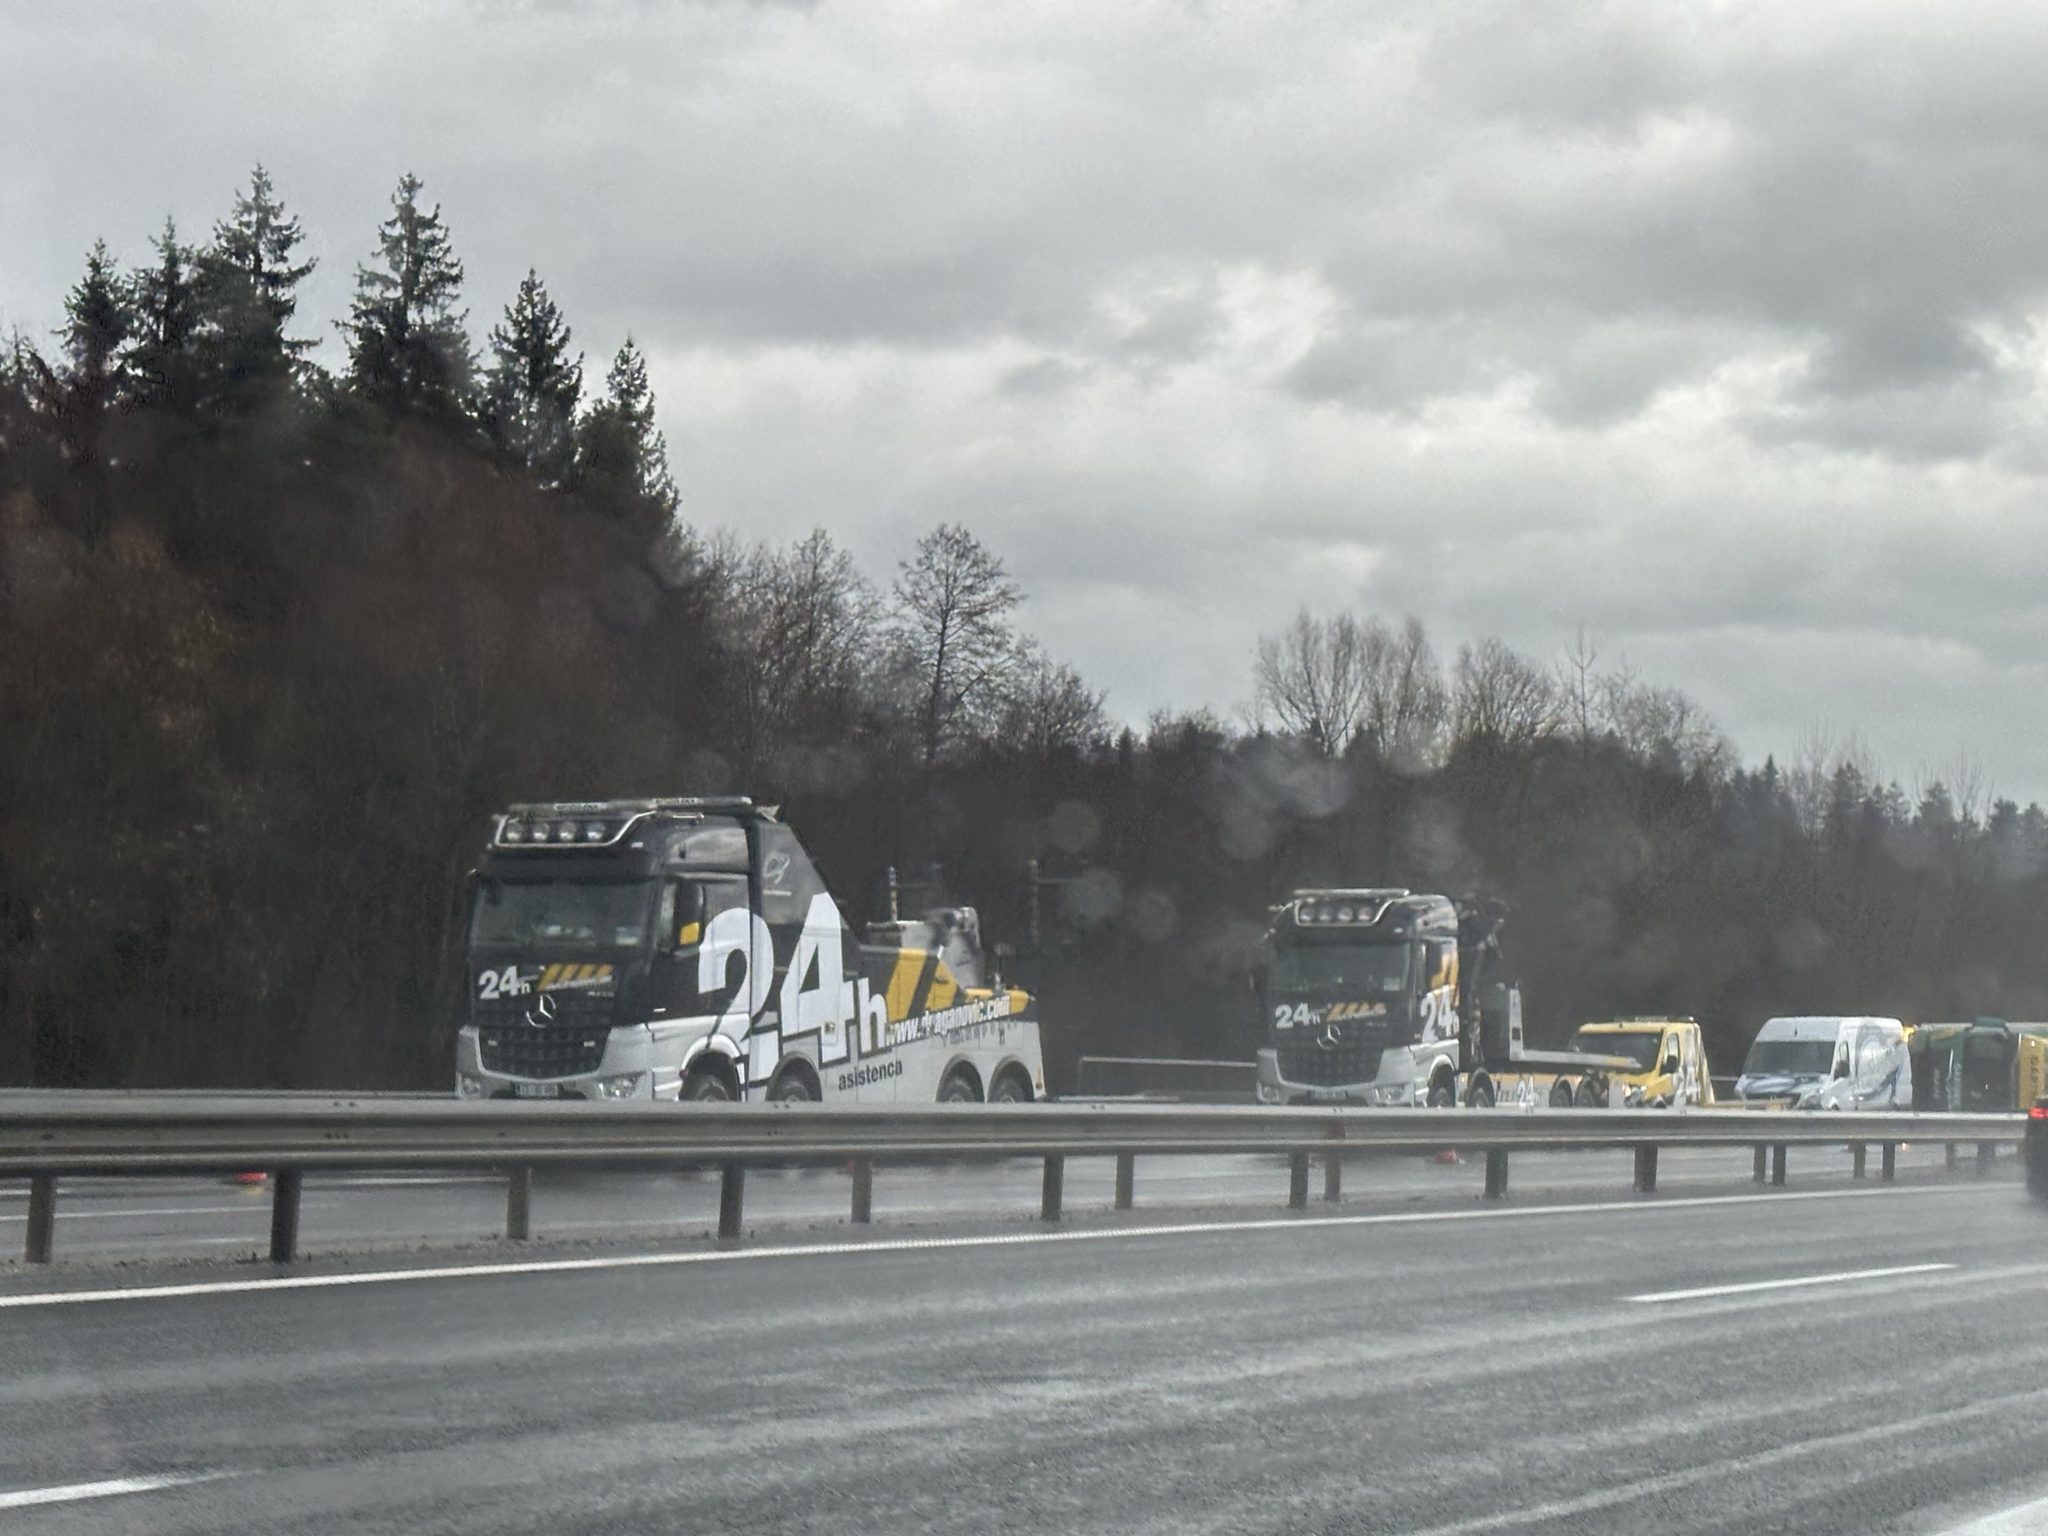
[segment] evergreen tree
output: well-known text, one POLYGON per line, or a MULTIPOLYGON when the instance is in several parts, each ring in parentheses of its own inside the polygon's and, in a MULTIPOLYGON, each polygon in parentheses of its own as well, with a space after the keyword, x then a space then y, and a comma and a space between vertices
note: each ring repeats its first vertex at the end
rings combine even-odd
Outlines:
POLYGON ((530 269, 500 325, 493 328, 489 338, 493 356, 482 402, 482 422, 492 442, 507 459, 526 468, 545 488, 561 488, 572 479, 575 453, 575 416, 582 389, 582 357, 570 358, 571 331, 536 273, 530 269))
POLYGON ((252 172, 247 193, 237 193, 231 214, 215 225, 212 245, 198 256, 211 366, 220 399, 231 407, 244 407, 287 381, 299 359, 314 343, 284 334, 297 309, 297 286, 315 269, 313 260, 293 260, 305 236, 298 220, 286 214, 265 169, 259 163, 252 172))
POLYGON ((126 361, 129 398, 137 404, 183 415, 192 413, 198 401, 200 376, 198 342, 201 318, 199 279, 194 267, 194 251, 179 241, 174 221, 167 216, 162 233, 153 240, 157 261, 135 273, 130 284, 134 331, 126 361))
POLYGON ((579 485, 612 513, 656 530, 673 522, 680 501, 669 469, 665 439, 655 425, 655 400, 647 376, 645 360, 629 336, 608 371, 605 397, 586 414, 579 433, 577 464, 579 485))
POLYGON ((462 416, 475 363, 466 331, 466 312, 457 308, 464 271, 454 252, 438 206, 421 208, 421 179, 407 173, 393 197, 394 212, 380 229, 380 267, 359 266, 350 319, 341 327, 349 342, 351 383, 362 396, 395 416, 451 422, 462 416))
POLYGON ((120 385, 122 352, 134 325, 127 290, 103 239, 96 241, 88 254, 85 274, 65 298, 66 324, 56 334, 62 343, 63 364, 56 368, 33 352, 27 355, 38 403, 56 417, 65 449, 76 464, 97 462, 103 421, 120 385))

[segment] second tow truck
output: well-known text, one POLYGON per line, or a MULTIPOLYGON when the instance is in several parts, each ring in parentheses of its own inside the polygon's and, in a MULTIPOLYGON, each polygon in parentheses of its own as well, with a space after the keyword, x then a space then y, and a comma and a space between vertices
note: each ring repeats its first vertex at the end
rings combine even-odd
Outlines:
POLYGON ((1525 1047, 1519 989, 1507 976, 1498 937, 1508 909, 1502 902, 1389 888, 1299 889, 1274 910, 1262 947, 1257 983, 1264 1039, 1257 1053, 1257 1099, 1268 1104, 1339 1103, 1443 1107, 1552 1102, 1559 1082, 1570 1082, 1564 1102, 1607 1103, 1599 1087, 1636 1066, 1625 1054, 1532 1051, 1525 1047))

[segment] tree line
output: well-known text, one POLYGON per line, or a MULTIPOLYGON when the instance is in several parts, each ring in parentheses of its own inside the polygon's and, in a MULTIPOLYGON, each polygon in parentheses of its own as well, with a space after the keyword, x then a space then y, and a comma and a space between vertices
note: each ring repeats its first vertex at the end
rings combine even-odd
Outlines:
POLYGON ((1511 944, 1539 1040, 1596 1016, 1669 1010, 1699 1015, 1723 1071, 1767 1013, 1879 1011, 1913 1018, 2048 1014, 2047 815, 1990 797, 1970 771, 1905 791, 1850 744, 1750 767, 1693 700, 1603 660, 1590 639, 1547 661, 1480 638, 1441 658, 1419 619, 1304 612, 1247 658, 1254 708, 1240 721, 1197 711, 1119 725, 1094 687, 1029 635, 1027 594, 968 527, 935 527, 878 579, 821 528, 782 546, 692 525, 676 488, 642 354, 624 337, 593 394, 567 318, 531 271, 476 346, 453 234, 414 176, 402 178, 337 322, 346 365, 321 367, 300 312, 305 233, 260 167, 200 244, 165 223, 133 269, 96 243, 51 337, 17 337, 0 367, 0 1076, 45 1084, 443 1087, 460 1014, 464 883, 493 811, 512 800, 738 792, 782 804, 859 918, 880 917, 892 869, 910 900, 973 900, 1012 973, 1039 991, 1055 1083, 1080 1051, 1243 1057, 1257 1025, 1246 980, 1269 905, 1300 884, 1369 883, 1500 894, 1515 908, 1511 944))

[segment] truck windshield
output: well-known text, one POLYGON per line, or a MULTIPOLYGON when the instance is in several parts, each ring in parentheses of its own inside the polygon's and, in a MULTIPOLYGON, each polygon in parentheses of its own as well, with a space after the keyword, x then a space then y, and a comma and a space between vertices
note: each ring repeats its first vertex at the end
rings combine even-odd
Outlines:
POLYGON ((1836 1043, 1826 1039, 1759 1039, 1753 1043, 1744 1066, 1744 1074, 1801 1074, 1824 1075, 1830 1070, 1836 1043))
POLYGON ((1568 1049, 1573 1052, 1630 1059, 1638 1071, 1650 1072, 1655 1068, 1660 1034, 1653 1032, 1605 1033, 1579 1030, 1572 1038, 1568 1049))
POLYGON ((519 882, 483 881, 478 889, 471 927, 471 943, 478 946, 533 948, 555 945, 630 947, 644 942, 654 891, 652 882, 519 882))
POLYGON ((1281 991, 1338 988, 1356 992, 1399 994, 1409 986, 1410 946, 1395 944, 1337 945, 1276 949, 1269 965, 1270 984, 1281 991))

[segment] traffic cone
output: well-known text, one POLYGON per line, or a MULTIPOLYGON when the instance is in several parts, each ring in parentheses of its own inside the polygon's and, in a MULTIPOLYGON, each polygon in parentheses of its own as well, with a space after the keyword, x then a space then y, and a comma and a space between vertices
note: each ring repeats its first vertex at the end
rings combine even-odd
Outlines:
POLYGON ((231 1176, 229 1182, 239 1185, 250 1186, 262 1185, 267 1179, 267 1174, 263 1172, 241 1172, 231 1176))

